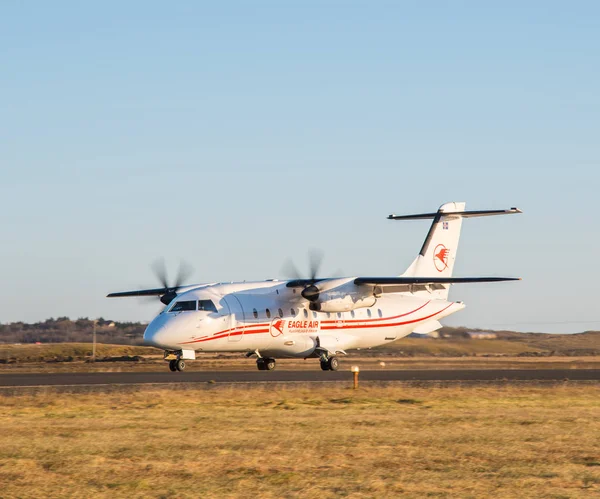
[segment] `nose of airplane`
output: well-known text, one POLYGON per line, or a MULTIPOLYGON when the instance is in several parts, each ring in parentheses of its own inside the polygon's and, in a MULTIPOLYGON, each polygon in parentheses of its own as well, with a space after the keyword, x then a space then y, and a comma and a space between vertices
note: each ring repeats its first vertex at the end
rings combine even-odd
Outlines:
POLYGON ((168 319, 163 313, 151 321, 148 325, 144 333, 143 339, 146 344, 160 348, 162 348, 166 345, 164 344, 166 329, 166 323, 168 319))

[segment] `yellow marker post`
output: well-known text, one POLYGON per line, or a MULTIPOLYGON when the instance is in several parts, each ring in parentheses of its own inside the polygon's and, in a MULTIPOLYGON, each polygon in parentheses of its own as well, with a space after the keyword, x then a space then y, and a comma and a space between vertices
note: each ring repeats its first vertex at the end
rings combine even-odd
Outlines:
POLYGON ((353 389, 357 389, 358 388, 359 378, 359 373, 360 371, 359 366, 352 366, 351 370, 353 374, 353 389))

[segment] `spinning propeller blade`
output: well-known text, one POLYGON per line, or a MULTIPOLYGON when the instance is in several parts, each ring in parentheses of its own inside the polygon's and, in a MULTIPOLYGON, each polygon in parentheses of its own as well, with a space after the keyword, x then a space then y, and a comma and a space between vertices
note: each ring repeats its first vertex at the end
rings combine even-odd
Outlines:
POLYGON ((309 254, 309 278, 303 278, 295 265, 291 260, 287 262, 286 267, 289 275, 295 278, 287 283, 287 287, 301 287, 304 289, 301 292, 302 297, 311 302, 316 302, 319 297, 320 291, 315 284, 323 279, 317 277, 323 260, 323 254, 321 251, 312 249, 309 254))
POLYGON ((111 293, 106 296, 111 297, 144 296, 160 296, 160 301, 167 306, 177 295, 177 291, 183 286, 183 282, 189 278, 193 271, 192 267, 185 262, 181 262, 173 285, 169 285, 169 280, 164 259, 160 258, 153 263, 151 267, 158 280, 162 284, 162 288, 148 289, 134 291, 111 293))

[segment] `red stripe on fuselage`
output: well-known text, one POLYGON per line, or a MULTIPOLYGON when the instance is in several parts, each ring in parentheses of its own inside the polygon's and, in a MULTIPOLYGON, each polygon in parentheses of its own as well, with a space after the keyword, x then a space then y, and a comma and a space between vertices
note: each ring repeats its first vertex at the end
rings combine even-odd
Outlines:
POLYGON ((228 329, 214 333, 209 339, 204 336, 202 338, 186 342, 179 343, 184 344, 195 343, 201 341, 205 341, 219 337, 227 336, 232 331, 236 332, 231 334, 240 334, 242 329, 244 329, 246 333, 250 334, 252 331, 247 330, 251 328, 264 327, 262 328, 269 326, 269 323, 260 323, 256 324, 250 324, 243 327, 237 326, 233 328, 228 329), (234 331, 241 330, 239 332, 234 331))
MULTIPOLYGON (((360 322, 364 324, 346 324, 345 320, 339 327, 335 321, 322 321, 328 324, 334 323, 334 325, 320 328, 323 331, 349 329, 378 328, 385 327, 392 327, 406 325, 421 322, 440 314, 452 306, 455 303, 451 303, 444 308, 428 316, 408 321, 384 324, 371 324, 375 321, 390 320, 407 316, 425 307, 430 301, 413 311, 388 318, 371 319, 352 321, 353 322, 360 322)), ((242 328, 238 327, 226 330, 216 333, 211 337, 179 343, 182 344, 187 344, 204 342, 224 338, 230 336, 234 336, 250 334, 270 333, 269 323, 261 323, 247 326, 242 328), (266 327, 266 329, 256 329, 248 330, 249 328, 266 327)))
POLYGON ((357 324, 347 325, 343 324, 339 326, 329 326, 321 328, 321 330, 330 330, 349 329, 372 328, 388 327, 406 325, 418 322, 429 319, 443 312, 452 306, 455 303, 451 303, 451 304, 435 313, 428 316, 422 318, 409 321, 400 322, 387 324, 357 324))
MULTIPOLYGON (((388 320, 392 320, 410 315, 422 309, 428 305, 431 301, 431 300, 414 310, 406 313, 395 316, 389 317, 378 318, 364 319, 356 319, 344 320, 344 324, 345 323, 374 322, 376 322, 388 320)), ((321 321, 322 324, 334 324, 338 322, 335 319, 330 321, 321 321)))
POLYGON ((223 335, 215 336, 208 338, 197 340, 181 343, 182 344, 198 343, 203 342, 219 339, 225 338, 230 336, 247 335, 264 333, 268 333, 270 329, 262 329, 260 330, 255 330, 249 331, 245 330, 223 335))

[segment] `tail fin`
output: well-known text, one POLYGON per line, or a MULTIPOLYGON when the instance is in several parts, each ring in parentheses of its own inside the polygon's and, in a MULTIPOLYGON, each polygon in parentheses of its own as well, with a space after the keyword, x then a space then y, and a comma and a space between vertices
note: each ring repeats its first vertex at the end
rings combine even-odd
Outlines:
POLYGON ((432 224, 418 256, 412 264, 403 275, 413 277, 451 277, 456 257, 462 225, 462 216, 458 213, 463 213, 466 205, 464 202, 453 202, 442 205, 434 216, 432 224))
MULTIPOLYGON (((409 277, 451 277, 453 270, 457 252, 463 218, 522 213, 517 207, 505 210, 465 211, 466 202, 452 202, 442 205, 436 213, 431 213, 403 216, 389 215, 389 219, 398 220, 434 219, 418 256, 402 276, 409 277)), ((445 284, 444 288, 435 292, 439 298, 447 299, 449 286, 445 284)))

